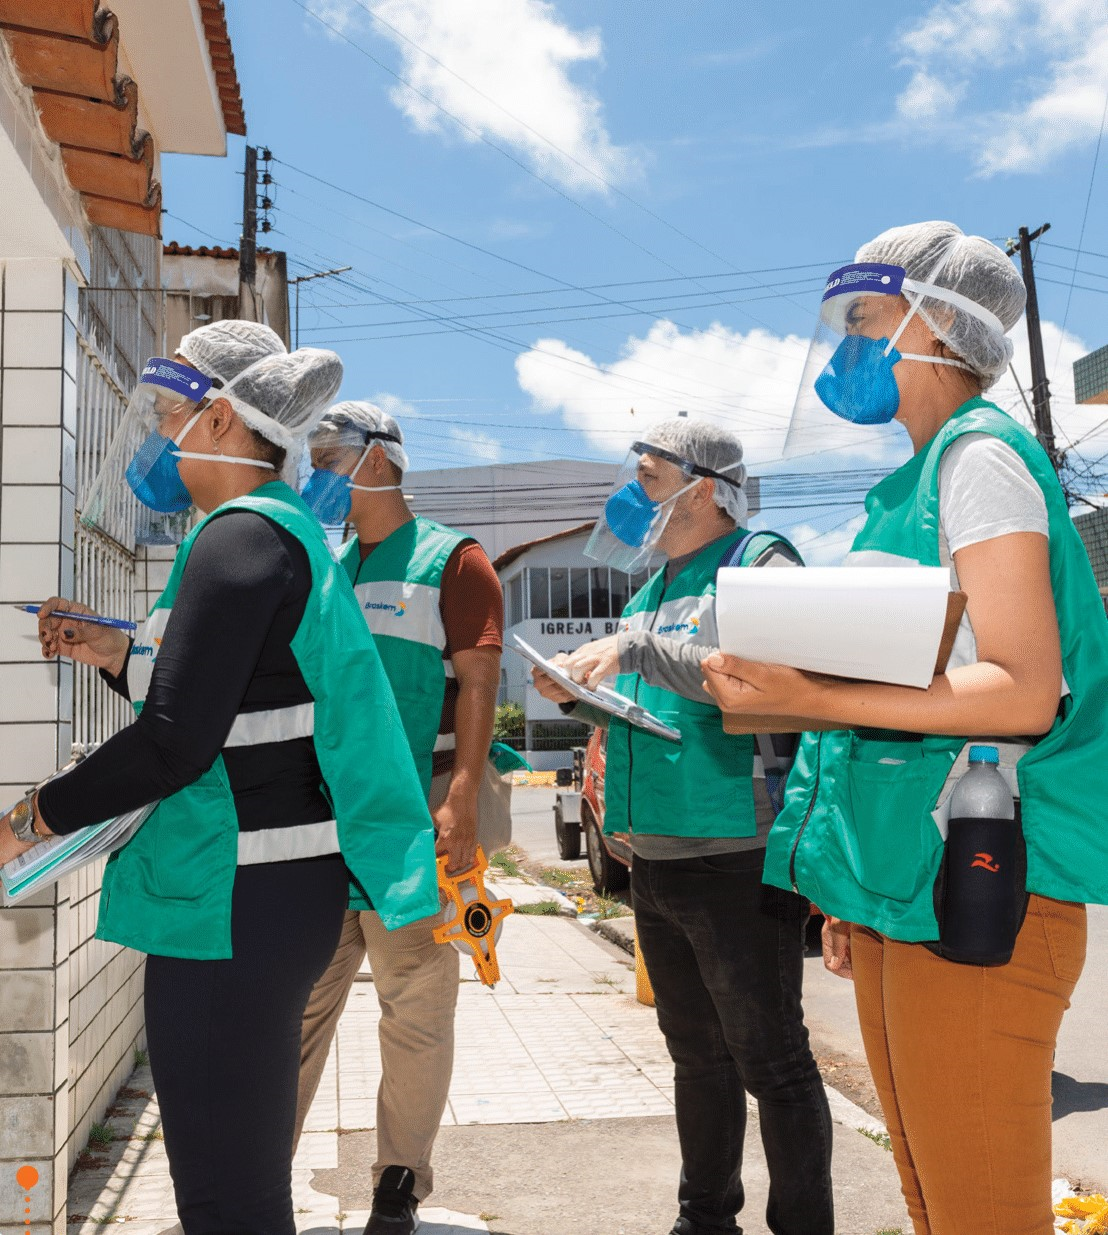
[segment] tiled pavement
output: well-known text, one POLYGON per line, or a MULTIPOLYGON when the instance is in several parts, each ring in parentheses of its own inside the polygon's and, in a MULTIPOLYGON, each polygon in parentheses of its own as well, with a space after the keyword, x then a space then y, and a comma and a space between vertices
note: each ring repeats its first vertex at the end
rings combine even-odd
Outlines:
MULTIPOLYGON (((652 1010, 636 1003, 630 962, 565 918, 513 915, 507 919, 499 951, 503 980, 493 992, 473 980, 463 980, 458 1006, 456 1064, 444 1125, 527 1123, 668 1114, 672 1109, 672 1068, 652 1010)), ((314 1173, 338 1168, 338 1134, 375 1126, 375 1093, 380 1074, 376 1029, 379 1011, 371 979, 365 972, 354 987, 294 1164, 294 1198, 299 1232, 361 1231, 366 1214, 337 1214, 335 1198, 311 1188, 314 1173)), ((69 1200, 70 1228, 74 1235, 100 1235, 105 1225, 125 1223, 128 1235, 158 1235, 176 1222, 171 1185, 148 1070, 135 1074, 110 1120, 119 1138, 93 1164, 74 1173, 69 1200)), ((488 1229, 482 1221, 429 1208, 421 1211, 423 1235, 449 1235, 488 1229)))

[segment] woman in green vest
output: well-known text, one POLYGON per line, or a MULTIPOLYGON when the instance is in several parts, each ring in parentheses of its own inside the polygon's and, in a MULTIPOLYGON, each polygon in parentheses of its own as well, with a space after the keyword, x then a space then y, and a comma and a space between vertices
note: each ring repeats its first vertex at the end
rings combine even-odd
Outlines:
POLYGON ((40 612, 41 651, 96 666, 109 686, 131 700, 138 717, 75 768, 30 796, 0 827, 0 861, 52 834, 67 834, 151 802, 158 805, 104 872, 97 937, 145 951, 145 1032, 184 1235, 237 1231, 292 1233, 291 1163, 302 1015, 309 993, 333 956, 347 904, 372 902, 390 928, 424 917, 438 908, 432 832, 422 789, 383 668, 347 580, 314 518, 281 476, 294 475, 305 439, 342 379, 337 355, 308 348, 289 354, 273 332, 252 322, 220 322, 185 336, 176 359, 151 359, 82 510, 85 521, 114 530, 129 489, 163 521, 139 524, 148 533, 187 521, 193 505, 207 513, 181 544, 164 590, 133 642, 117 629, 52 616, 54 609, 83 611, 71 601, 49 600, 40 612))
POLYGON ((1029 432, 981 395, 1005 372, 1013 349, 1005 334, 1020 320, 1025 291, 1013 265, 995 245, 937 221, 893 229, 868 244, 828 283, 810 377, 801 390, 790 436, 811 449, 821 424, 811 413, 812 389, 826 408, 872 435, 894 419, 910 437, 914 456, 873 489, 847 565, 945 565, 969 602, 946 670, 925 689, 814 677, 790 668, 715 656, 705 666, 710 687, 726 713, 811 717, 789 783, 785 807, 770 836, 765 877, 770 884, 798 889, 829 914, 824 943, 827 968, 854 981, 862 1031, 916 1235, 954 1235, 970 1224, 984 1235, 1044 1235, 1051 1230, 1051 1069, 1058 1029, 1085 958, 1085 902, 1108 903, 1108 838, 1103 819, 1108 790, 1108 627, 1093 574, 1049 457, 1029 432), (984 738, 997 745, 1026 847, 1026 910, 1010 962, 990 968, 945 959, 935 905, 950 794, 966 766, 967 744, 984 738))

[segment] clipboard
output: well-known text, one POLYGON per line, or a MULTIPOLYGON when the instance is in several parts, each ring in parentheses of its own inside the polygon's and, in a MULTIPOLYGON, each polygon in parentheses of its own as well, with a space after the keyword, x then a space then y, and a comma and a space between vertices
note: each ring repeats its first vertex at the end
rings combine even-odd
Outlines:
MULTIPOLYGON (((782 733, 825 730, 844 727, 840 725, 833 726, 822 720, 784 716, 770 718, 737 713, 723 712, 723 731, 730 734, 756 733, 769 731, 782 733)), ((936 657, 935 677, 945 673, 958 631, 968 603, 968 595, 963 591, 954 591, 948 594, 945 622, 936 657)), ((861 679, 842 679, 854 681, 861 679)))
POLYGON ((679 744, 682 740, 679 730, 656 717, 640 705, 602 684, 597 690, 592 690, 577 683, 563 670, 544 657, 517 634, 513 634, 514 650, 550 677, 580 701, 666 740, 679 744))

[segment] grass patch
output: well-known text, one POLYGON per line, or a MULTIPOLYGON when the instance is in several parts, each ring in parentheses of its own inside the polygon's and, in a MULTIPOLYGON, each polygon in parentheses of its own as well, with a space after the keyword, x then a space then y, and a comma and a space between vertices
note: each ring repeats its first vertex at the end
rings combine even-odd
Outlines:
POLYGON ((583 884, 584 881, 577 871, 556 868, 547 868, 542 871, 541 877, 543 881, 549 885, 561 888, 570 887, 583 884))
MULTIPOLYGON (((891 1152, 891 1139, 887 1133, 878 1133, 862 1127, 857 1130, 864 1136, 885 1150, 891 1152)), ((877 1235, 883 1235, 879 1231, 877 1235)), ((895 1233, 889 1233, 889 1235, 895 1235, 895 1233)))
POLYGON ((148 1051, 135 1047, 133 1053, 133 1065, 135 1069, 145 1068, 149 1062, 148 1051))
POLYGON ((506 849, 494 854, 490 860, 490 865, 497 868, 510 877, 518 877, 522 872, 519 863, 511 850, 506 849))
POLYGON ((90 1149, 101 1148, 111 1144, 115 1138, 115 1133, 111 1125, 100 1123, 92 1123, 88 1139, 88 1145, 90 1149))
POLYGON ((478 1216, 480 1221, 489 1222, 498 1220, 500 1216, 492 1213, 480 1213, 478 1216))
POLYGON ((876 1235, 904 1235, 903 1228, 883 1228, 876 1233, 876 1235))
POLYGON ((596 910, 598 919, 603 920, 627 916, 630 912, 624 903, 614 898, 598 894, 596 900, 596 910))
POLYGON ((515 906, 514 912, 525 915, 534 916, 556 916, 560 913, 558 903, 552 900, 545 900, 534 903, 520 904, 515 906))

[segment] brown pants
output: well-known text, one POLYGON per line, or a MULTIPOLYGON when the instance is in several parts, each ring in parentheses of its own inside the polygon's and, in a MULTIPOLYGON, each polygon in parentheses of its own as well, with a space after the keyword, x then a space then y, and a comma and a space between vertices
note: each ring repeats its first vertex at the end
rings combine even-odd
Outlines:
POLYGON ((855 926, 851 946, 858 1010, 866 1052, 883 1108, 904 1193, 916 1235, 962 1235, 970 1229, 983 1235, 1050 1235, 1054 1228, 1051 1207, 1051 1072, 1058 1030, 1086 958, 1085 906, 1033 896, 1010 964, 993 968, 960 965, 939 958, 921 945, 898 943, 855 926))

